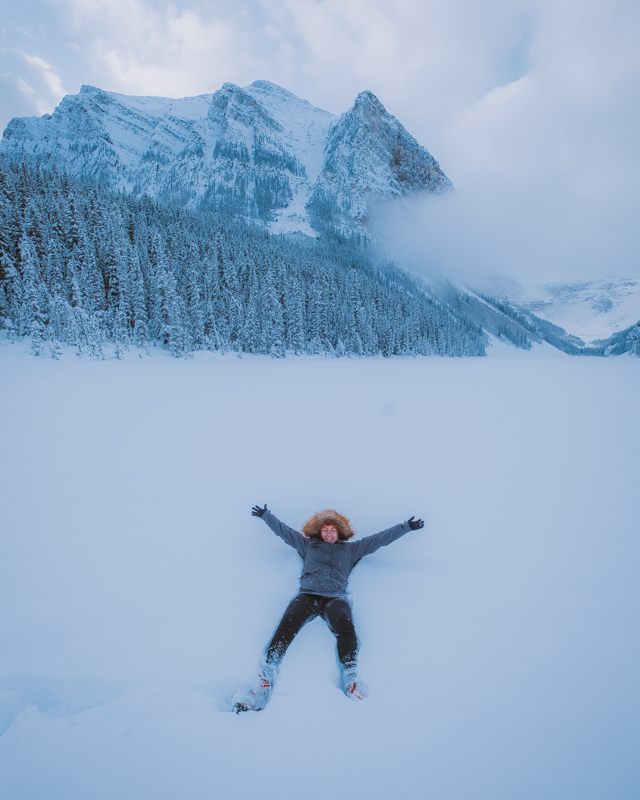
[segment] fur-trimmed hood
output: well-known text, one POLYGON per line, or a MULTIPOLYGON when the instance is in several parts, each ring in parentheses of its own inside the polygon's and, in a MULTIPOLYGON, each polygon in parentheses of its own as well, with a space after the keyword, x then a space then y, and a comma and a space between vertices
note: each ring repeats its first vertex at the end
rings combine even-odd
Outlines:
POLYGON ((349 539, 354 536, 354 531, 348 518, 340 514, 334 510, 325 510, 314 514, 305 524, 301 530, 307 538, 320 537, 321 528, 325 525, 334 525, 338 531, 339 538, 344 539, 349 539))

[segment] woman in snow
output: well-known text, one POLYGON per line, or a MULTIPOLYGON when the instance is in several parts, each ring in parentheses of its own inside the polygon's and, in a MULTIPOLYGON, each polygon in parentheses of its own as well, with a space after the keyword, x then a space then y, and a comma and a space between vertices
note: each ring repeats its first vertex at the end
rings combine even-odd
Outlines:
POLYGON ((409 531, 423 528, 424 522, 420 519, 410 519, 374 535, 351 543, 354 532, 348 519, 334 510, 321 511, 306 522, 301 533, 285 525, 270 512, 265 503, 264 507, 254 506, 252 515, 262 518, 272 530, 299 553, 304 563, 300 583, 300 592, 289 604, 268 647, 261 666, 259 687, 251 690, 247 697, 234 698, 234 711, 262 710, 270 699, 275 678, 283 656, 296 635, 306 622, 317 616, 323 617, 336 637, 338 654, 342 670, 343 688, 348 697, 357 700, 365 697, 356 675, 356 662, 358 643, 346 594, 349 575, 356 564, 365 556, 398 539, 409 531))

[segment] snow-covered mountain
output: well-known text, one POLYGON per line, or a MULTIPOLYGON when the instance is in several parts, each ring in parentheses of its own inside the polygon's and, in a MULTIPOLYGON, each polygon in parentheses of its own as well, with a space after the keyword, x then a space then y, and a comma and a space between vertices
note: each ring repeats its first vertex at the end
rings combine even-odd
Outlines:
POLYGON ((0 153, 36 156, 61 165, 76 176, 96 180, 108 188, 149 195, 171 204, 212 207, 266 222, 274 232, 301 232, 312 235, 328 226, 347 231, 362 231, 367 225, 369 201, 374 198, 399 196, 418 191, 440 193, 452 186, 435 160, 368 91, 361 93, 350 110, 338 118, 268 81, 257 81, 244 88, 228 83, 214 94, 178 99, 126 96, 84 85, 78 95, 67 95, 51 115, 13 119, 4 131, 0 153))
POLYGON ((640 318, 640 278, 605 278, 600 280, 557 284, 548 284, 542 287, 537 298, 519 301, 522 307, 578 336, 587 343, 606 339, 618 331, 637 323, 640 318))
POLYGON ((608 277, 598 280, 588 280, 525 286, 505 276, 496 276, 485 282, 483 289, 491 295, 507 301, 517 307, 562 328, 570 334, 578 337, 586 344, 606 340, 614 334, 635 324, 640 320, 640 277, 608 277))

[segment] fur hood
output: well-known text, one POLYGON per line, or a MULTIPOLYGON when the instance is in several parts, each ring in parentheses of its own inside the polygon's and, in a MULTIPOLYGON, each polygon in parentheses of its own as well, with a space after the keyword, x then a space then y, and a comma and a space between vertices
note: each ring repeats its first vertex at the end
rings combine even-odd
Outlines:
POLYGON ((348 518, 340 514, 334 510, 326 510, 317 513, 308 520, 303 527, 302 531, 307 538, 320 537, 321 527, 327 524, 334 525, 338 531, 340 539, 350 539, 355 533, 348 518))

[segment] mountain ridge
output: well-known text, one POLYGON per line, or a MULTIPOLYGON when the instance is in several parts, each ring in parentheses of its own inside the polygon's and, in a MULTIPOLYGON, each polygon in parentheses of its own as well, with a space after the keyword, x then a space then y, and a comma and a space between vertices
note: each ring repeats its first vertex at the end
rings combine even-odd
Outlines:
POLYGON ((78 95, 66 95, 51 116, 14 118, 4 131, 0 152, 10 155, 30 156, 59 164, 77 177, 96 180, 106 187, 138 196, 145 194, 176 206, 203 206, 264 222, 273 232, 301 232, 312 237, 329 228, 348 234, 367 234, 369 202, 373 199, 407 195, 416 192, 442 193, 453 187, 435 159, 369 91, 360 92, 351 109, 338 116, 317 107, 276 84, 261 79, 243 88, 227 82, 215 93, 177 99, 124 95, 83 84, 78 95))

